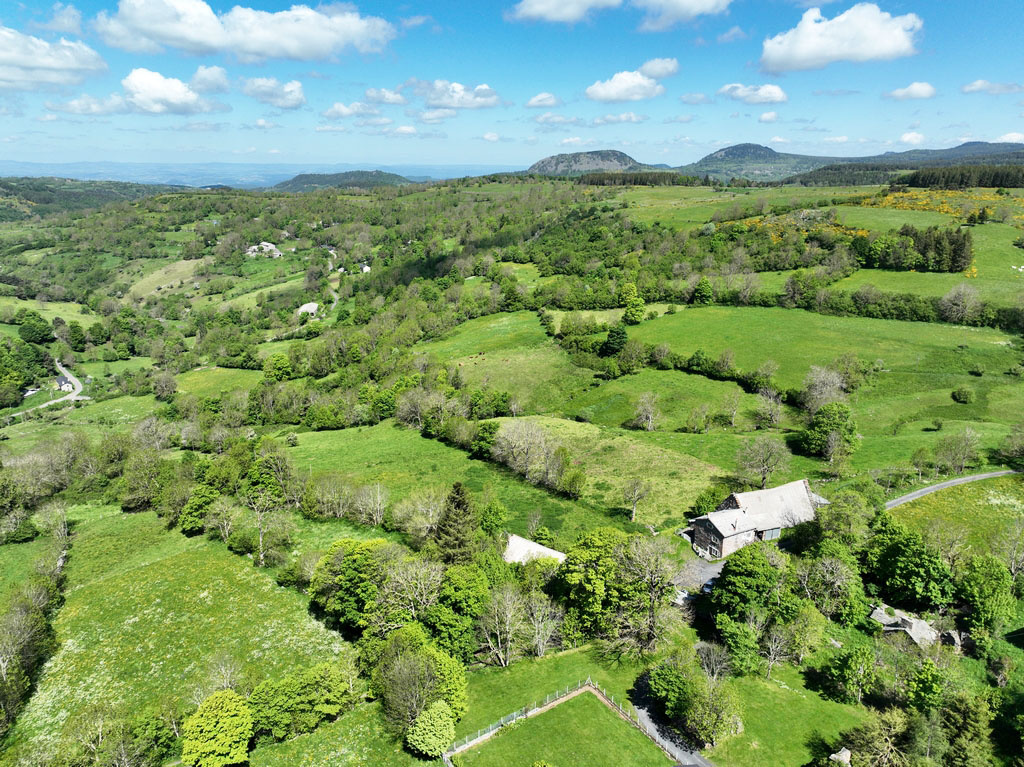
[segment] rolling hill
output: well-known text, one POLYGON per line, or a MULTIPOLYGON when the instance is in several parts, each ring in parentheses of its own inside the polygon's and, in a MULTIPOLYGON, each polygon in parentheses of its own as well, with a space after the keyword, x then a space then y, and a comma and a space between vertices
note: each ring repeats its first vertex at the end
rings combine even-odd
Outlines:
POLYGON ((595 151, 561 154, 547 157, 531 165, 526 172, 532 174, 555 176, 572 176, 594 171, 617 172, 662 169, 666 166, 653 166, 640 163, 625 153, 615 150, 599 150, 595 151))
POLYGON ((306 173, 297 175, 291 179, 279 183, 273 186, 275 190, 295 193, 312 191, 323 188, 357 188, 366 189, 387 186, 397 186, 412 183, 408 178, 395 174, 377 170, 367 171, 360 170, 331 174, 314 174, 306 173))
POLYGON ((114 181, 86 181, 64 178, 43 177, 39 178, 12 177, 0 179, 0 221, 19 221, 35 215, 41 216, 62 211, 80 211, 100 207, 111 202, 135 200, 160 193, 173 191, 174 187, 166 185, 148 185, 114 181))

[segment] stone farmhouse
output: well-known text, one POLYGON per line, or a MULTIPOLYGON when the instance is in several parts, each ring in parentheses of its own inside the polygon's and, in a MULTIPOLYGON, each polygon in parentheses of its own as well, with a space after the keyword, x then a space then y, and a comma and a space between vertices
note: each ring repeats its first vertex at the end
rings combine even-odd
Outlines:
POLYGON ((727 556, 746 545, 757 541, 778 539, 783 529, 813 520, 817 508, 829 502, 812 492, 806 478, 769 489, 731 494, 715 511, 693 520, 692 542, 697 553, 706 558, 717 559, 727 556))

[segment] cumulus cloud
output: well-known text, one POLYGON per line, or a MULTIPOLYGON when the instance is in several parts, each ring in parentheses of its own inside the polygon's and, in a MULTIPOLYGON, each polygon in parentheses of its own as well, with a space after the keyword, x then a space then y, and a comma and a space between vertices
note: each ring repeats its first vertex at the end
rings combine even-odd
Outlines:
POLYGON ((87 94, 81 96, 62 103, 47 102, 46 108, 70 114, 89 116, 105 115, 129 111, 124 97, 119 94, 113 94, 102 100, 87 94))
POLYGON ((745 39, 748 36, 740 26, 733 26, 726 32, 718 35, 717 42, 723 44, 745 39))
POLYGON ((469 88, 458 82, 437 79, 433 81, 412 81, 418 94, 422 97, 426 106, 433 108, 462 109, 474 109, 496 106, 499 102, 499 97, 496 91, 486 84, 482 84, 469 88))
POLYGON ((637 70, 644 75, 656 79, 662 79, 677 74, 679 70, 679 65, 676 58, 656 58, 647 61, 637 70))
POLYGON ((395 128, 391 133, 396 136, 413 136, 417 135, 417 129, 411 125, 403 125, 395 128))
POLYGON ((398 91, 385 88, 370 88, 365 91, 366 100, 372 103, 393 104, 403 104, 407 103, 406 98, 398 91))
POLYGON ((934 97, 936 94, 936 89, 930 84, 926 82, 914 82, 904 88, 898 88, 888 93, 887 96, 895 100, 904 100, 927 99, 934 97))
POLYGON ((52 6, 53 14, 49 22, 37 25, 41 28, 64 34, 81 35, 82 13, 71 4, 57 2, 52 6))
POLYGON ((749 104, 785 103, 789 97, 780 86, 774 84, 754 85, 745 85, 737 83, 725 84, 717 94, 749 104))
POLYGON ((994 83, 983 79, 979 79, 962 87, 962 92, 966 94, 979 93, 986 93, 992 95, 1000 95, 1020 93, 1024 90, 1024 85, 1016 83, 994 83))
POLYGON ((396 36, 395 27, 382 18, 361 15, 353 6, 346 4, 323 5, 313 9, 305 5, 294 5, 284 11, 270 12, 236 5, 224 13, 216 13, 205 0, 119 0, 117 11, 111 14, 101 10, 94 23, 96 30, 108 45, 134 52, 158 52, 168 47, 194 54, 231 53, 247 63, 270 59, 317 60, 329 59, 351 48, 362 53, 379 52, 396 36))
POLYGON ((488 132, 483 134, 481 138, 489 142, 496 142, 500 141, 501 137, 495 132, 488 132))
POLYGON ((617 102, 646 100, 654 98, 664 93, 664 87, 653 78, 636 71, 617 72, 613 77, 608 80, 595 82, 585 90, 586 96, 592 100, 603 102, 617 102))
POLYGON ((436 109, 432 109, 419 112, 416 116, 419 121, 425 124, 438 124, 448 119, 454 118, 457 114, 456 109, 446 108, 440 108, 436 109))
POLYGON ((548 92, 542 92, 537 94, 528 100, 525 105, 528 108, 553 108, 561 105, 561 100, 553 94, 548 92))
POLYGON ((773 123, 778 120, 778 116, 777 112, 773 111, 765 112, 759 117, 759 123, 773 123))
POLYGON ((700 93, 687 93, 680 96, 680 100, 684 103, 691 105, 711 104, 712 100, 706 94, 700 93))
POLYGON ((591 122, 595 126, 599 126, 626 123, 640 123, 650 119, 645 115, 639 115, 631 111, 618 114, 609 114, 596 118, 591 122))
POLYGON ((35 90, 41 88, 53 88, 81 83, 86 77, 105 71, 107 65, 98 53, 82 42, 63 40, 52 43, 7 27, 0 26, 0 89, 19 90, 35 90))
POLYGON ((522 0, 513 9, 511 14, 513 18, 524 20, 533 20, 574 23, 583 20, 593 10, 618 7, 623 0, 522 0))
POLYGON ((153 114, 193 114, 212 111, 215 107, 212 103, 203 99, 187 84, 176 78, 166 77, 157 72, 142 68, 135 68, 122 81, 126 102, 137 111, 153 114))
POLYGON ((924 142, 925 136, 919 132, 912 131, 902 134, 900 139, 901 143, 912 145, 918 145, 924 142))
POLYGON ((642 30, 653 31, 662 30, 672 26, 677 23, 690 21, 700 15, 711 15, 721 13, 727 10, 732 0, 632 0, 632 4, 647 11, 647 15, 641 25, 642 30))
POLYGON ((994 141, 997 143, 1024 143, 1024 133, 1016 132, 1011 132, 1001 136, 994 141))
POLYGON ((246 79, 243 86, 243 93, 263 103, 282 109, 295 109, 305 104, 306 100, 301 82, 296 80, 283 83, 272 77, 262 77, 246 79))
POLYGON ((767 72, 778 73, 822 68, 831 63, 843 61, 860 62, 895 59, 916 54, 915 37, 923 26, 923 20, 913 13, 897 16, 884 12, 875 3, 860 3, 832 19, 825 19, 818 7, 806 11, 796 27, 764 41, 760 66, 767 72))
POLYGON ((339 102, 335 102, 331 107, 321 114, 328 119, 340 119, 354 116, 375 115, 380 112, 376 108, 361 102, 354 102, 349 105, 339 102))
POLYGON ((220 66, 206 66, 200 65, 190 81, 191 88, 199 93, 227 93, 230 89, 226 71, 220 66))
POLYGON ((791 142, 787 139, 779 136, 773 136, 769 141, 769 143, 782 144, 787 144, 791 142))
POLYGON ((574 146, 572 147, 589 146, 597 143, 591 139, 585 139, 578 137, 569 137, 560 141, 560 145, 565 146, 574 146))

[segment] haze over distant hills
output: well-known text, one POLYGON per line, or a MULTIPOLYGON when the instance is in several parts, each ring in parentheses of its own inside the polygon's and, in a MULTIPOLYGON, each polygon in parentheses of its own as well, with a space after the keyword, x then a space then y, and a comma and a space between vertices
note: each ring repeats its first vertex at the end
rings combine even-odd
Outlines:
POLYGON ((274 185, 273 189, 288 192, 306 192, 324 188, 368 189, 384 186, 396 186, 412 183, 411 179, 395 174, 375 170, 371 171, 350 171, 333 174, 300 174, 291 179, 274 185))

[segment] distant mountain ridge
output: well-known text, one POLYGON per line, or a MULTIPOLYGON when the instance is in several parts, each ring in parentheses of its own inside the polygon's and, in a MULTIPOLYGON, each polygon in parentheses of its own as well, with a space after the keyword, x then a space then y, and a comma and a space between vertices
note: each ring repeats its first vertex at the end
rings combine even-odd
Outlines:
POLYGON ((324 188, 355 188, 368 189, 386 186, 397 186, 412 183, 408 178, 392 173, 376 170, 357 170, 331 174, 319 174, 307 173, 299 174, 288 180, 275 184, 272 188, 276 190, 295 193, 312 191, 324 188))
MULTIPOLYGON (((933 150, 916 149, 863 157, 831 157, 783 153, 766 146, 749 143, 738 144, 712 152, 697 162, 670 169, 683 175, 709 176, 717 180, 741 178, 757 181, 779 181, 803 174, 809 174, 827 166, 864 164, 902 170, 911 170, 926 167, 962 164, 966 162, 992 164, 1024 164, 1024 144, 1009 143, 968 142, 952 148, 933 150)), ((669 169, 665 166, 644 164, 617 150, 600 150, 550 156, 535 163, 525 172, 545 175, 568 176, 597 171, 614 172, 669 169)))

